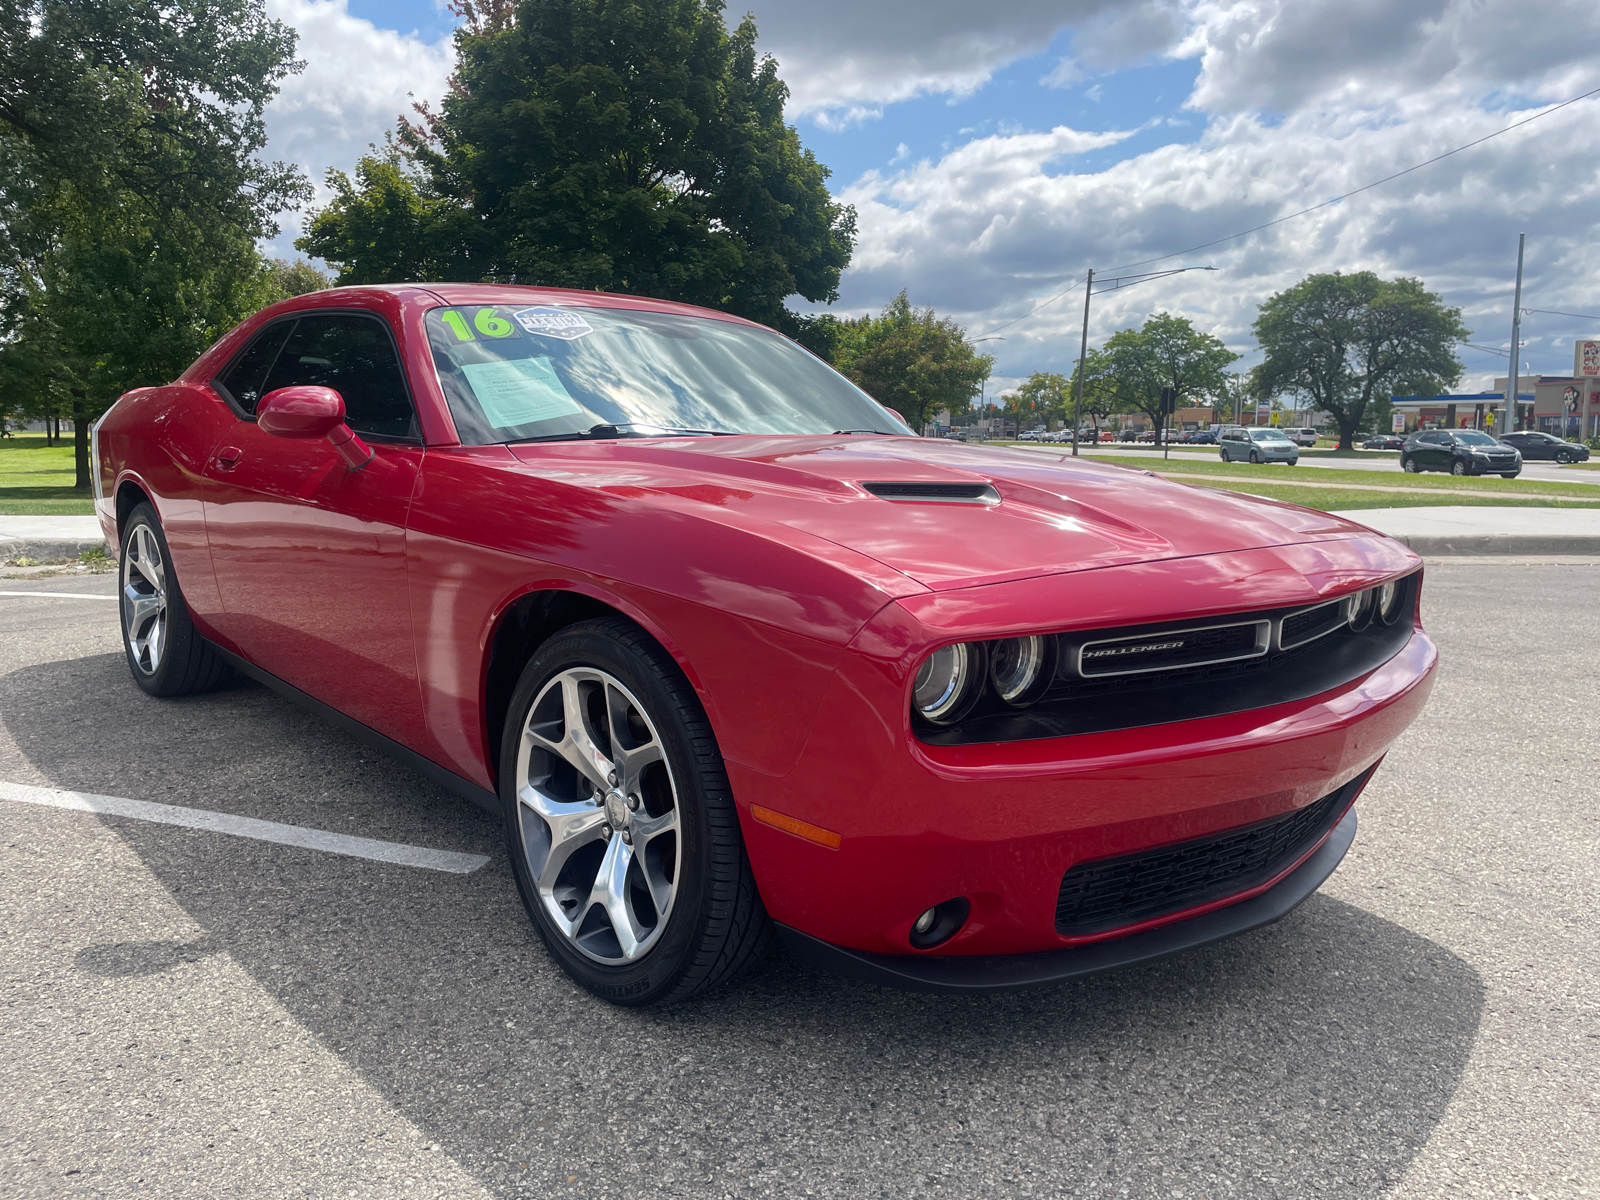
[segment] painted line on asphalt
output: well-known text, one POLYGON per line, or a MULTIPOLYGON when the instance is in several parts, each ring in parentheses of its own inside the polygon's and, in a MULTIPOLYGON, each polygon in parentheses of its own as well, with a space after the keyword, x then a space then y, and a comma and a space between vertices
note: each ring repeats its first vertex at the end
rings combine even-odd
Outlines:
POLYGON ((198 809, 0 781, 0 800, 119 816, 294 846, 335 854, 459 874, 475 872, 489 861, 486 856, 430 849, 198 809))
POLYGON ((39 591, 6 590, 0 592, 0 597, 33 597, 114 601, 120 598, 115 594, 109 595, 97 594, 39 591))

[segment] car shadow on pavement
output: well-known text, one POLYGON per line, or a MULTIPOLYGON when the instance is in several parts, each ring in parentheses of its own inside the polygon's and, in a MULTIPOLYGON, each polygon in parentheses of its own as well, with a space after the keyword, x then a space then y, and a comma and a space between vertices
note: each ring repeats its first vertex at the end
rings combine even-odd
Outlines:
POLYGON ((1447 1109, 1472 1049, 1484 1004, 1483 982, 1463 960, 1406 928, 1322 894, 1274 927, 1157 964, 1037 991, 982 998, 909 995, 810 972, 775 952, 751 976, 702 999, 666 1010, 624 1011, 594 1000, 567 981, 537 942, 495 844, 495 823, 404 770, 358 753, 349 739, 253 686, 166 706, 136 693, 115 656, 33 666, 5 677, 0 716, 22 755, 54 785, 291 819, 308 778, 325 799, 307 824, 388 825, 374 835, 497 854, 489 866, 462 877, 102 816, 117 833, 205 933, 197 942, 90 947, 77 953, 78 968, 107 975, 181 970, 196 957, 221 952, 496 1196, 656 1197, 1057 1195, 1378 1197, 1390 1193, 1447 1109), (191 744, 202 727, 213 750, 249 746, 251 769, 207 768, 191 744), (163 796, 141 790, 141 780, 173 761, 195 763, 163 796), (96 730, 92 756, 62 730, 96 730))

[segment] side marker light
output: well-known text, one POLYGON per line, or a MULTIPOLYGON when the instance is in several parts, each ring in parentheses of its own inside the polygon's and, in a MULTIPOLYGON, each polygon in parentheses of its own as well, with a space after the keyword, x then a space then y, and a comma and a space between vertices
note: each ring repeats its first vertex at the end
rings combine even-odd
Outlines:
POLYGON ((842 843, 843 835, 758 805, 752 805, 751 814, 756 821, 828 848, 838 850, 842 843))

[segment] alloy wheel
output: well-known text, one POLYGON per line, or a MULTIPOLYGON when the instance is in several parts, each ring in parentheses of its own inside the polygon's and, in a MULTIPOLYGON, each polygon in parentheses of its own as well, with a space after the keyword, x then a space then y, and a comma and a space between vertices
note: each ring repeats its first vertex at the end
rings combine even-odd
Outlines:
POLYGON ((519 841, 540 906, 552 926, 584 956, 610 966, 634 962, 655 946, 672 912, 681 866, 678 790, 657 729, 642 703, 619 680, 595 668, 573 667, 550 678, 531 705, 518 748, 515 779, 519 841))
POLYGON ((123 553, 121 601, 125 619, 126 637, 134 664, 144 675, 154 675, 160 667, 167 648, 168 614, 166 571, 158 543, 150 526, 142 523, 135 526, 123 553))

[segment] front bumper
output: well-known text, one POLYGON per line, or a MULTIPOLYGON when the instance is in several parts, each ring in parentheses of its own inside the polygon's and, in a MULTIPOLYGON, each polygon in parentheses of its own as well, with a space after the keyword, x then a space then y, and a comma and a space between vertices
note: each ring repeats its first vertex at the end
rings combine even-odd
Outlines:
POLYGON ((944 956, 890 955, 852 950, 821 941, 781 923, 776 927, 789 953, 800 962, 859 981, 919 992, 950 994, 996 993, 1052 984, 1150 962, 1242 934, 1280 920, 1316 891, 1339 865, 1356 836, 1357 816, 1352 806, 1316 851, 1274 886, 1247 900, 1193 917, 1118 938, 1042 953, 996 956, 944 956))

